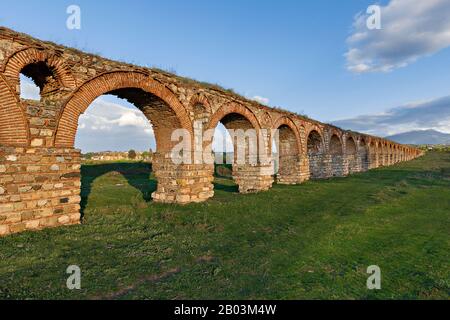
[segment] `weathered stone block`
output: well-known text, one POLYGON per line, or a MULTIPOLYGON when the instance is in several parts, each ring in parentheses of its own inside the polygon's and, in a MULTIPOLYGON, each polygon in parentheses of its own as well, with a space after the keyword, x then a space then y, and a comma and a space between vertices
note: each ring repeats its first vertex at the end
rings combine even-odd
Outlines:
POLYGON ((35 147, 39 147, 44 145, 44 140, 42 139, 34 138, 36 139, 32 139, 31 144, 31 146, 35 147))

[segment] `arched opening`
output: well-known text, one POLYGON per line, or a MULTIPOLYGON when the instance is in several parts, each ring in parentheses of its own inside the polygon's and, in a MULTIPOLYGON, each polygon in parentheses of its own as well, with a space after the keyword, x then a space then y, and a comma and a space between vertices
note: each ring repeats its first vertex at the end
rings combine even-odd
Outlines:
MULTIPOLYGON (((257 164, 257 133, 251 121, 245 116, 236 112, 231 112, 224 115, 218 120, 217 124, 211 124, 210 129, 214 129, 214 134, 212 146, 215 154, 215 174, 220 178, 228 178, 233 177, 235 182, 239 187, 239 191, 245 193, 255 191, 242 178, 241 173, 251 174, 248 171, 251 165, 257 164)), ((216 190, 234 190, 235 185, 219 179, 214 186, 216 190)))
POLYGON ((368 159, 369 157, 368 169, 370 169, 378 167, 377 156, 377 143, 373 141, 372 140, 369 144, 368 149, 368 159))
POLYGON ((356 144, 353 138, 354 137, 348 137, 346 141, 346 154, 348 169, 349 174, 354 173, 360 171, 358 170, 357 157, 357 153, 356 144))
MULTIPOLYGON (((202 201, 212 195, 204 189, 211 185, 208 174, 190 163, 181 162, 186 159, 192 162, 192 150, 175 149, 182 141, 189 149, 192 145, 192 124, 184 108, 168 89, 144 74, 135 72, 113 72, 97 77, 78 88, 66 103, 60 116, 55 138, 55 147, 60 148, 70 148, 74 146, 75 137, 78 127, 78 122, 80 114, 85 112, 94 100, 102 95, 109 94, 125 100, 136 107, 153 126, 153 130, 156 147, 152 157, 152 171, 157 181, 156 191, 152 193, 153 200, 160 202, 173 202, 184 203, 194 201, 202 201), (196 172, 195 176, 191 173, 192 169, 196 172), (173 157, 178 155, 182 157, 173 157)), ((112 123, 117 126, 134 121, 140 121, 137 116, 128 115, 121 119, 117 119, 112 123)))
POLYGON ((20 79, 19 77, 20 85, 20 99, 29 100, 33 100, 37 101, 41 100, 40 89, 35 83, 32 79, 22 74, 20 74, 20 79))
MULTIPOLYGON (((92 211, 97 211, 114 205, 127 212, 146 207, 147 203, 152 199, 151 194, 157 190, 157 179, 152 169, 152 164, 157 146, 154 129, 151 121, 161 126, 162 124, 159 114, 164 115, 167 127, 177 128, 179 124, 171 109, 164 103, 153 95, 138 88, 125 88, 111 91, 96 98, 79 118, 75 141, 75 147, 81 150, 82 161, 81 172, 81 211, 83 215, 92 211)), ((161 139, 170 139, 169 131, 163 130, 158 130, 161 139)))
POLYGON ((34 100, 40 100, 61 87, 61 85, 58 80, 54 69, 50 67, 43 61, 32 63, 26 65, 20 70, 19 79, 19 86, 20 90, 19 95, 21 99, 34 100))
POLYGON ((387 164, 387 145, 383 143, 380 146, 381 155, 380 153, 381 164, 382 166, 386 166, 387 164))
MULTIPOLYGON (((230 143, 233 147, 233 155, 228 157, 228 164, 232 161, 232 176, 241 193, 248 193, 268 190, 272 186, 273 180, 273 169, 271 163, 266 163, 265 159, 259 157, 258 152, 260 130, 260 125, 256 117, 250 109, 238 104, 232 103, 223 106, 213 114, 208 126, 208 131, 215 130, 219 123, 222 123, 225 129, 230 135, 230 143)), ((205 146, 208 147, 208 142, 205 146)))
POLYGON ((329 145, 329 149, 331 157, 331 176, 335 177, 339 177, 344 175, 343 160, 343 149, 341 141, 337 135, 333 134, 331 137, 329 145))
POLYGON ((234 149, 232 137, 227 129, 222 122, 219 122, 214 130, 214 134, 212 144, 212 151, 214 155, 214 172, 215 178, 214 185, 214 189, 219 192, 226 191, 231 191, 238 192, 238 186, 234 183, 233 178, 234 149))
POLYGON ((368 147, 364 139, 362 138, 359 142, 358 154, 360 158, 361 167, 361 171, 367 171, 369 168, 369 156, 368 147))
POLYGON ((392 165, 393 163, 393 149, 392 145, 389 145, 388 148, 388 165, 392 165))
POLYGON ((393 162, 396 163, 398 162, 398 149, 396 145, 394 145, 393 148, 393 162))
POLYGON ((309 162, 310 176, 311 179, 315 179, 323 177, 322 166, 323 146, 323 142, 322 137, 317 130, 313 130, 308 134, 307 145, 307 149, 309 162))
POLYGON ((277 161, 275 169, 277 182, 283 184, 294 184, 299 182, 300 178, 299 156, 300 152, 297 137, 294 131, 290 126, 283 124, 278 127, 278 141, 273 141, 277 153, 275 157, 277 161))

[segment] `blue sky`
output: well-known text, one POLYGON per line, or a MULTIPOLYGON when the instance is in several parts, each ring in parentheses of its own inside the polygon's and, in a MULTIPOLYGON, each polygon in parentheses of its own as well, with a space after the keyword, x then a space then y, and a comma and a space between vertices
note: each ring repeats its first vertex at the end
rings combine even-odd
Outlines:
MULTIPOLYGON (((450 6, 446 0, 390 0, 376 2, 363 0, 330 1, 326 0, 304 1, 219 0, 211 1, 190 0, 178 1, 54 1, 11 1, 0 11, 0 24, 39 38, 52 41, 114 59, 176 71, 180 75, 222 85, 250 98, 258 96, 268 100, 268 104, 301 113, 325 122, 345 119, 344 124, 351 127, 355 117, 360 124, 362 115, 389 114, 392 110, 437 100, 450 95, 450 52, 449 25, 450 6), (365 30, 357 16, 373 3, 382 6, 382 30, 365 30), (67 30, 66 25, 66 9, 71 3, 81 7, 81 30, 67 30), (363 40, 352 38, 354 34, 363 36, 363 40)), ((396 133, 400 129, 396 125, 381 132, 374 126, 369 133, 380 134, 396 133)), ((450 125, 443 123, 435 128, 450 132, 450 125)), ((444 119, 450 108, 443 106, 444 119)), ((413 124, 403 128, 417 128, 413 124)), ((427 125, 418 128, 428 129, 427 125)))

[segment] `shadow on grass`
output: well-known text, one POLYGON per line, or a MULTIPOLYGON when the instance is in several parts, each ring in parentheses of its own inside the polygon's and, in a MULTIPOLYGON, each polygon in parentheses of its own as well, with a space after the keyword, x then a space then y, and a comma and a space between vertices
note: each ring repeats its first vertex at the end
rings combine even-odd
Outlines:
POLYGON ((94 181, 99 177, 109 173, 116 173, 122 175, 127 180, 128 184, 142 193, 143 198, 146 202, 150 202, 152 200, 151 195, 156 189, 157 184, 155 179, 151 179, 150 177, 152 170, 152 164, 141 162, 127 162, 125 163, 114 163, 92 164, 83 165, 81 169, 81 219, 83 219, 85 210, 94 181))
POLYGON ((214 190, 227 192, 234 193, 238 193, 238 185, 234 184, 224 184, 219 181, 215 181, 214 184, 214 190))
POLYGON ((232 175, 232 164, 215 164, 214 177, 215 178, 214 183, 214 190, 218 191, 222 191, 232 193, 238 193, 239 191, 238 186, 234 182, 232 175))

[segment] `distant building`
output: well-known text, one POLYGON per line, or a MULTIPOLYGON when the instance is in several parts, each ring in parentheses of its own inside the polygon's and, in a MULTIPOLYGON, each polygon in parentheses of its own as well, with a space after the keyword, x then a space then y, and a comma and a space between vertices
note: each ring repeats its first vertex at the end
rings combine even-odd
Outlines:
POLYGON ((130 153, 126 152, 108 151, 87 153, 82 155, 82 160, 87 161, 124 161, 128 160, 139 161, 144 161, 151 162, 153 153, 150 149, 150 151, 143 151, 145 152, 136 151, 136 157, 133 159, 129 159, 128 154, 130 153))

